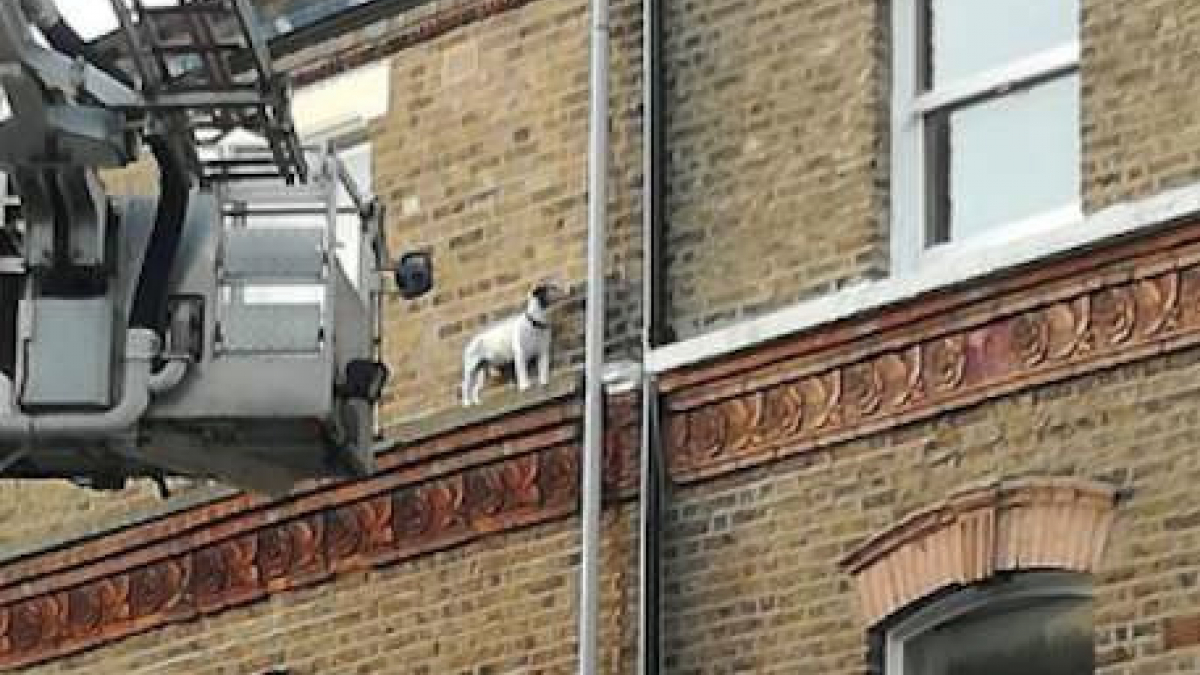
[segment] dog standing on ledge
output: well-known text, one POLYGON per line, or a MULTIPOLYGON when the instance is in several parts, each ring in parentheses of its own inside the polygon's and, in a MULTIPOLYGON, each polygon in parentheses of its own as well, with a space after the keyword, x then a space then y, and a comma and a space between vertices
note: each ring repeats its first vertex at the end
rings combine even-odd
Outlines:
POLYGON ((553 283, 543 282, 534 287, 530 292, 523 312, 487 327, 468 342, 463 353, 463 380, 461 390, 463 407, 479 404, 481 390, 489 368, 501 368, 510 364, 514 367, 518 390, 524 391, 530 387, 529 363, 536 360, 539 385, 548 385, 550 370, 551 327, 548 316, 550 306, 565 296, 563 291, 553 283))

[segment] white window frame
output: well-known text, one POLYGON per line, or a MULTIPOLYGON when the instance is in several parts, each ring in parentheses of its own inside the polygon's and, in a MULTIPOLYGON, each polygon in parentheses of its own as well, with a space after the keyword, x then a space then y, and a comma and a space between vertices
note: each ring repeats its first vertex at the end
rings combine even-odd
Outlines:
POLYGON ((927 92, 921 91, 920 68, 929 37, 922 27, 922 4, 930 0, 892 0, 892 24, 891 179, 891 231, 890 240, 891 272, 894 276, 911 274, 920 268, 944 263, 948 256, 963 255, 974 247, 1002 245, 1006 240, 1026 236, 1033 232, 1079 223, 1083 218, 1081 202, 1077 199, 1071 204, 1016 222, 1001 225, 984 234, 932 246, 930 238, 927 197, 931 179, 929 162, 926 156, 926 119, 932 113, 982 97, 999 95, 1050 78, 1066 76, 1079 70, 1080 45, 1077 39, 985 71, 947 83, 927 92))
POLYGON ((1017 601, 1073 599, 1092 600, 1094 596, 1091 585, 1082 574, 1067 572, 1026 572, 999 583, 989 583, 965 588, 934 602, 902 620, 885 633, 885 675, 921 675, 905 672, 905 648, 908 643, 939 626, 988 607, 1017 601))

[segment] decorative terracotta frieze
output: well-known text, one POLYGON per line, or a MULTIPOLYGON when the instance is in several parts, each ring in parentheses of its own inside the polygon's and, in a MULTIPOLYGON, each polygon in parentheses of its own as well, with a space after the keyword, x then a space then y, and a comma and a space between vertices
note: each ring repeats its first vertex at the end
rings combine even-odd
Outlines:
POLYGON ((1121 256, 1119 247, 1096 257, 1102 264, 1081 269, 1079 262, 1058 263, 1065 276, 1053 279, 1045 270, 1028 274, 1040 283, 1020 284, 1012 278, 957 293, 924 301, 943 310, 931 314, 921 309, 922 300, 885 311, 883 315, 797 337, 798 348, 788 355, 786 344, 765 346, 761 355, 749 354, 667 377, 666 429, 670 470, 676 481, 693 481, 873 433, 1021 390, 1200 343, 1200 244, 1173 235, 1165 246, 1136 256, 1121 256))
MULTIPOLYGON (((248 497, 235 497, 236 506, 221 502, 165 517, 162 521, 145 525, 146 540, 120 532, 83 544, 92 557, 60 550, 17 563, 0 586, 0 668, 12 669, 73 653, 171 623, 191 620, 299 587, 321 583, 342 572, 389 564, 466 543, 487 535, 563 517, 576 511, 579 493, 578 405, 552 403, 475 426, 454 430, 382 457, 389 469, 367 480, 324 486, 281 502, 257 502, 248 497), (179 529, 167 535, 172 521, 179 529)), ((624 397, 610 402, 610 423, 604 462, 608 495, 627 494, 636 484, 637 406, 634 398, 624 397)))
POLYGON ((941 589, 983 581, 1002 571, 1043 570, 1094 571, 1099 563, 1114 518, 1116 491, 1108 485, 1076 479, 1049 478, 1008 481, 965 489, 934 506, 910 515, 898 524, 875 537, 841 562, 844 569, 852 576, 865 623, 873 625, 898 610, 941 589))

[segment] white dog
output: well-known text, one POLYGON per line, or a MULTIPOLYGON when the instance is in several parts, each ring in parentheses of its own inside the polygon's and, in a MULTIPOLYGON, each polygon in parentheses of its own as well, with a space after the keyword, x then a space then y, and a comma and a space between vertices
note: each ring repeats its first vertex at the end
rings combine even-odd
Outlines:
POLYGON ((489 368, 501 368, 510 364, 514 367, 518 389, 524 391, 530 387, 529 363, 536 359, 539 385, 545 386, 549 382, 551 334, 548 312, 551 305, 564 295, 558 287, 549 283, 540 283, 530 291, 525 309, 522 313, 487 327, 468 342, 463 353, 463 379, 461 391, 462 406, 470 406, 480 403, 480 393, 489 368))

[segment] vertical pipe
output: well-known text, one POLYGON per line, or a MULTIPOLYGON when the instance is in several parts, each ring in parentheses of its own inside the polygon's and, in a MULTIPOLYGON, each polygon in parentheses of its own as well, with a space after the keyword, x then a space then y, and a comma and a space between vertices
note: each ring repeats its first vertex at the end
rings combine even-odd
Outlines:
POLYGON ((659 462, 660 444, 657 384, 652 375, 646 374, 642 381, 642 397, 639 500, 639 573, 640 585, 638 603, 638 675, 658 675, 660 664, 660 625, 659 621, 660 579, 660 520, 662 494, 661 471, 659 462))
POLYGON ((659 543, 661 485, 657 460, 659 438, 656 382, 645 367, 645 359, 659 343, 663 322, 661 316, 661 242, 662 202, 660 194, 662 164, 661 91, 661 0, 642 0, 643 159, 642 250, 642 348, 643 364, 640 452, 639 519, 638 675, 658 675, 660 662, 659 645, 659 543))
POLYGON ((653 348, 676 339, 667 319, 663 277, 664 261, 663 230, 665 222, 665 200, 663 196, 666 171, 663 78, 663 0, 643 0, 643 110, 644 127, 643 131, 644 247, 644 270, 649 283, 644 289, 645 310, 644 329, 646 346, 653 348))
POLYGON ((582 474, 580 599, 579 604, 579 675, 597 675, 599 601, 600 523, 602 507, 603 398, 602 370, 605 346, 605 246, 607 211, 608 121, 608 0, 591 0, 591 46, 588 190, 587 303, 585 339, 585 399, 582 474))

